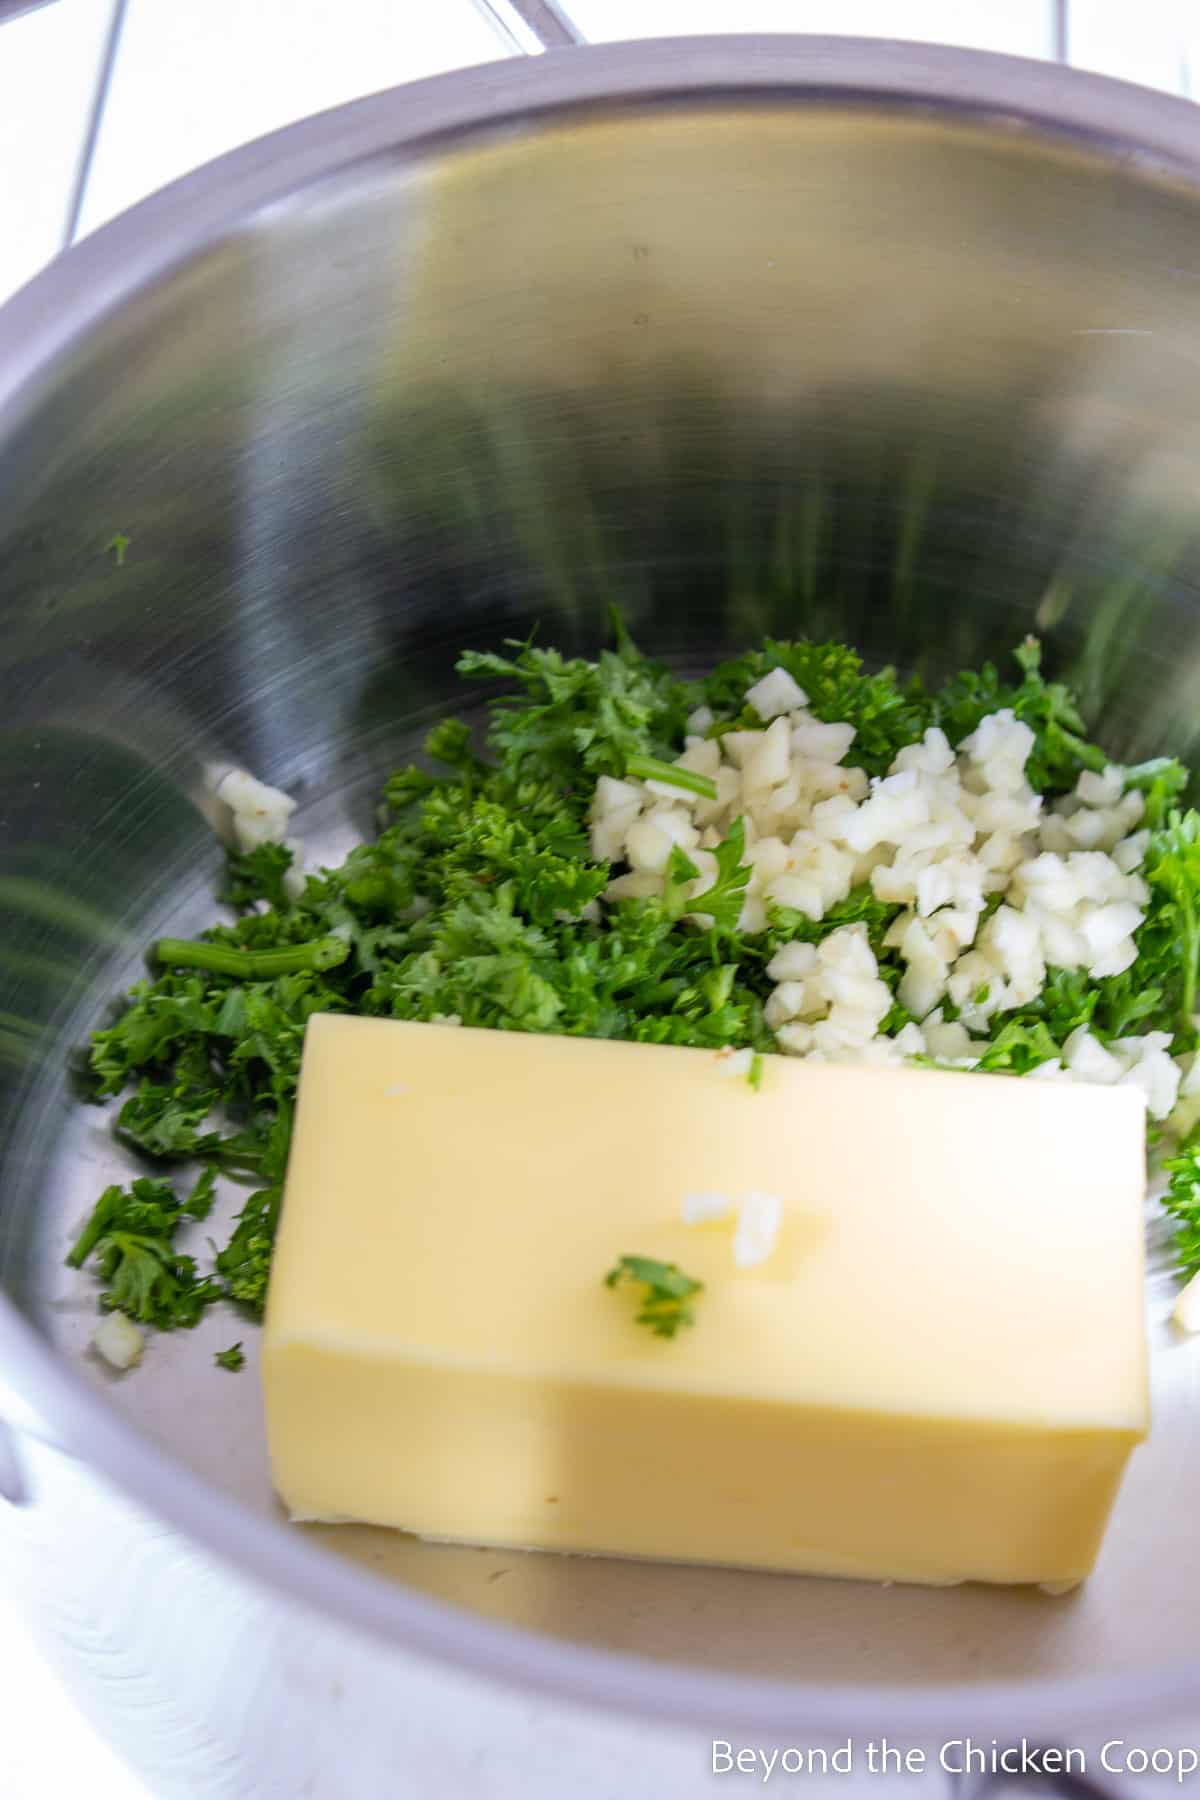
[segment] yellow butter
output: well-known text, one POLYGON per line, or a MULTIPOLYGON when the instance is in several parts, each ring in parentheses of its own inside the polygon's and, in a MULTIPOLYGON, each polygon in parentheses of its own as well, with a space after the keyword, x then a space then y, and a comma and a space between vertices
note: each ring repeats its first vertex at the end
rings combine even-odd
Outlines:
POLYGON ((296 1517, 361 1519, 439 1538, 919 1581, 1073 1582, 1091 1570, 1126 1458, 1149 1423, 1142 1292, 1143 1106, 1135 1092, 980 1076, 810 1065, 770 1056, 757 1093, 710 1052, 319 1015, 309 1021, 291 1158, 266 1316, 263 1365, 270 1450, 277 1490, 296 1517), (673 1261, 704 1283, 693 1327, 663 1341, 635 1322, 638 1290, 605 1288, 604 1273, 625 1253, 673 1261), (765 1263, 735 1267, 731 1221, 690 1227, 680 1217, 686 1194, 758 1190, 783 1200, 783 1228, 765 1263))

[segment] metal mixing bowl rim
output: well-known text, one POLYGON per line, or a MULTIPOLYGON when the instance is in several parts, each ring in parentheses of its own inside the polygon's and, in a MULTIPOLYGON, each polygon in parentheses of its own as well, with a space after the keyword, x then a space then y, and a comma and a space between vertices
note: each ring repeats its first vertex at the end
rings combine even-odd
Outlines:
MULTIPOLYGON (((0 309, 0 414, 23 411, 71 348, 134 293, 263 214, 336 174, 572 114, 651 105, 803 101, 919 109, 1072 140, 1143 168, 1194 183, 1200 175, 1200 115, 1190 103, 1053 65, 934 46, 824 37, 735 36, 658 40, 574 50, 474 67, 371 96, 295 124, 232 152, 150 197, 70 250, 0 309)), ((803 1684, 690 1670, 624 1652, 588 1648, 522 1627, 501 1624, 376 1578, 242 1506, 158 1448, 101 1399, 0 1293, 0 1367, 44 1428, 136 1502, 256 1580, 382 1640, 443 1659, 478 1674, 559 1697, 730 1734, 735 1729, 842 1736, 860 1729, 918 1736, 946 1728, 1049 1737, 1135 1709, 1139 1720, 1181 1708, 1200 1691, 1200 1662, 1174 1663, 1134 1675, 910 1688, 857 1683, 803 1684)))

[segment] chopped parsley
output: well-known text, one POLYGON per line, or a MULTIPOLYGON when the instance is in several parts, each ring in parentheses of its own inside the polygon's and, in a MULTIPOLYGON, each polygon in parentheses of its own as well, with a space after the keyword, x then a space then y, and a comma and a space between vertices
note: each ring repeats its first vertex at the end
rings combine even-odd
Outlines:
POLYGON ((1157 935, 1164 940, 1167 966, 1166 983, 1177 1006, 1176 1022, 1181 1036, 1193 1038, 1200 953, 1200 813, 1171 811, 1151 842, 1144 870, 1159 900, 1153 915, 1157 935))
POLYGON ((214 1361, 217 1366, 233 1372, 239 1371, 244 1365, 245 1359, 242 1343, 238 1342, 224 1350, 214 1354, 214 1361))
POLYGON ((195 1325, 221 1291, 213 1278, 200 1276, 195 1258, 176 1249, 175 1236, 184 1220, 205 1218, 211 1204, 213 1180, 207 1171, 182 1203, 169 1182, 140 1177, 126 1189, 114 1184, 106 1188, 66 1259, 70 1267, 81 1268, 91 1258, 104 1287, 99 1299, 104 1310, 118 1310, 137 1323, 165 1328, 195 1325))
POLYGON ((688 899, 683 898, 685 886, 699 878, 700 871, 681 849, 674 847, 669 861, 664 906, 669 916, 676 920, 686 911, 689 915, 710 918, 713 932, 732 934, 736 932, 751 872, 749 864, 745 860, 745 830, 743 820, 734 821, 725 839, 717 845, 714 853, 717 871, 711 885, 688 899))
MULTIPOLYGON (((105 1190, 67 1259, 99 1277, 101 1306, 162 1329, 191 1326, 219 1301, 255 1320, 263 1312, 288 1153, 304 1029, 312 1013, 334 1011, 419 1021, 456 1016, 465 1026, 749 1051, 752 1089, 777 1043, 763 1011, 774 987, 766 967, 786 943, 818 944, 844 925, 861 925, 894 998, 906 966, 889 934, 903 910, 861 884, 820 918, 771 903, 764 931, 740 929, 751 871, 745 821, 736 818, 704 858, 673 845, 657 897, 606 901, 613 869, 591 857, 589 812, 598 776, 652 780, 710 800, 717 790, 710 778, 675 768, 694 709, 711 709, 710 737, 761 726, 744 693, 773 669, 784 668, 805 692, 815 720, 854 726, 851 764, 880 776, 902 748, 938 725, 955 746, 995 709, 1009 706, 1036 734, 1026 773, 1048 802, 1071 791, 1080 773, 1107 768, 1067 687, 1044 676, 1037 643, 1022 644, 1011 681, 988 663, 932 693, 886 669, 870 674, 847 645, 774 640, 690 683, 641 654, 618 622, 614 647, 591 661, 525 642, 459 658, 463 681, 489 684, 484 741, 462 719, 444 718, 427 736, 424 759, 386 779, 382 828, 340 864, 292 881, 292 852, 280 843, 229 856, 220 895, 228 914, 194 939, 160 939, 151 949, 151 970, 89 1043, 91 1090, 98 1102, 120 1097, 113 1129, 154 1171, 105 1190), (220 1178, 249 1188, 225 1241, 210 1246, 199 1229, 220 1178)), ((1133 968, 1106 979, 1051 967, 1036 999, 972 1028, 986 1033, 978 1067, 1021 1076, 1059 1057, 1068 1036, 1083 1025, 1103 1044, 1134 1033, 1169 1031, 1175 1056, 1194 1050, 1200 966, 1200 815, 1185 808, 1186 768, 1159 757, 1123 774, 1144 795, 1149 895, 1133 968)), ((639 1320, 666 1337, 688 1322, 699 1285, 670 1265, 628 1256, 606 1278, 644 1286, 639 1320)), ((1182 1267, 1200 1269, 1200 1138, 1166 1163, 1182 1267)), ((895 1036, 911 1019, 897 998, 881 1029, 895 1036)))
POLYGON ((703 1284, 686 1275, 677 1265, 635 1255, 624 1255, 604 1278, 606 1287, 614 1289, 624 1282, 640 1285, 644 1290, 635 1319, 660 1337, 673 1338, 680 1328, 694 1323, 691 1299, 703 1290, 703 1284))

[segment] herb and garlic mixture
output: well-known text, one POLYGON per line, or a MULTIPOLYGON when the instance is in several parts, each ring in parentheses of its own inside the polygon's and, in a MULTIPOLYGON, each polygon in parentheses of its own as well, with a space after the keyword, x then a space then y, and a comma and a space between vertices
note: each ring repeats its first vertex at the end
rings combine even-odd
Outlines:
MULTIPOLYGON (((1119 768, 1090 740, 1068 689, 1043 678, 1037 642, 1021 645, 1010 681, 988 664, 931 694, 886 670, 870 675, 846 645, 771 641, 693 684, 643 658, 618 625, 617 648, 591 662, 525 643, 507 656, 467 652, 457 665, 464 679, 501 683, 481 755, 465 722, 444 720, 425 744, 431 769, 407 767, 385 784, 386 826, 335 869, 302 874, 302 846, 287 836, 291 801, 239 771, 222 781, 237 840, 222 897, 236 915, 194 941, 160 940, 155 978, 136 985, 115 1023, 91 1039, 96 1098, 126 1094, 114 1130, 165 1171, 105 1191, 68 1260, 101 1276, 101 1307, 158 1328, 192 1325, 222 1297, 257 1315, 264 1303, 306 1018, 319 1011, 729 1049, 752 1087, 766 1051, 826 1060, 921 1064, 1138 1086, 1145 1092, 1152 1139, 1164 1146, 1181 1269, 1200 1270, 1200 1060, 1196 1057, 1200 955, 1200 814, 1180 809, 1189 772, 1172 759, 1119 768), (221 1175, 253 1186, 230 1239, 204 1264, 176 1244, 181 1228, 206 1216, 221 1175)), ((612 1274, 649 1281, 645 1259, 627 1258, 612 1274)), ((674 1318, 693 1290, 666 1288, 674 1318)), ((237 1344, 217 1361, 240 1366, 237 1344)))

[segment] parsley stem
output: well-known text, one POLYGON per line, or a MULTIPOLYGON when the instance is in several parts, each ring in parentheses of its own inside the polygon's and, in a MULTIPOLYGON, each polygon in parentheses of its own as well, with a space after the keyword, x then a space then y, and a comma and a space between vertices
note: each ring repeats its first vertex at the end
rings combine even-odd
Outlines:
POLYGON ((208 942, 165 938, 158 940, 154 947, 156 961, 178 968, 191 968, 255 980, 267 980, 292 973, 324 971, 341 965, 350 955, 350 943, 339 935, 328 935, 316 940, 269 950, 257 951, 208 942))
POLYGON ((711 778, 643 754, 635 753, 627 759, 625 774, 632 779, 653 780, 690 792, 711 801, 718 798, 716 784, 711 778))
POLYGON ((1057 726, 1063 741, 1081 766, 1095 773, 1102 774, 1110 761, 1101 749, 1062 726, 1057 726))
POLYGON ((1184 920, 1185 953, 1184 958, 1182 1020, 1185 1035, 1194 1036, 1196 1030, 1193 1020, 1196 1000, 1197 966, 1200 955, 1200 931, 1198 927, 1191 892, 1186 890, 1182 896, 1182 908, 1184 920))
POLYGON ((82 1267, 105 1232, 108 1222, 106 1213, 101 1206, 97 1206, 78 1238, 65 1258, 67 1265, 77 1269, 82 1267))

